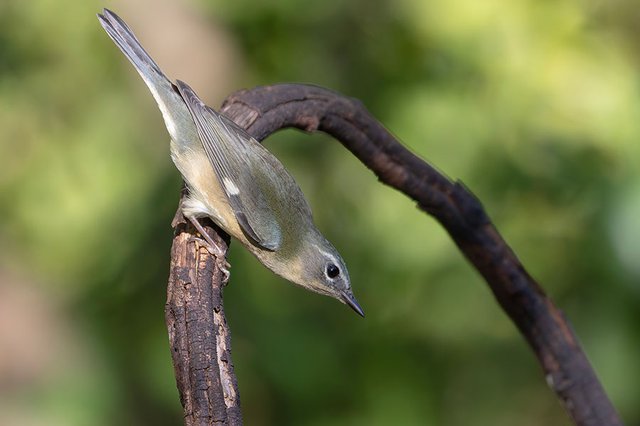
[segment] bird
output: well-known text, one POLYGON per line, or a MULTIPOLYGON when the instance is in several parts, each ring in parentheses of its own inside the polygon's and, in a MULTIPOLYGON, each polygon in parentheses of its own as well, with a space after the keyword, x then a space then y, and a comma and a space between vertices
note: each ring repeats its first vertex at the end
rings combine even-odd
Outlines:
POLYGON ((317 228, 313 220, 311 209, 296 181, 277 158, 245 131, 231 120, 205 104, 190 86, 178 79, 174 83, 166 77, 157 64, 145 50, 127 24, 115 13, 105 8, 97 16, 106 33, 133 65, 148 87, 162 114, 170 139, 170 151, 173 162, 181 174, 188 190, 188 195, 181 205, 181 211, 206 241, 207 249, 219 257, 222 252, 204 230, 198 219, 209 218, 228 234, 238 241, 265 266, 279 276, 310 291, 335 298, 364 318, 364 313, 353 293, 348 271, 344 261, 336 249, 317 228))

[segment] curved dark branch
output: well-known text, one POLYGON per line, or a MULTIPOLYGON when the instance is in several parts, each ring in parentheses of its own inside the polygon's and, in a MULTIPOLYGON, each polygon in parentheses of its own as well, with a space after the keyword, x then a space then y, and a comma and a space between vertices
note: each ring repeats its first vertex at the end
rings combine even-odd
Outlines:
POLYGON ((333 136, 375 173, 382 182, 399 190, 417 202, 419 206, 442 224, 461 251, 486 280, 499 303, 529 343, 543 368, 547 382, 560 398, 576 425, 622 425, 621 421, 599 382, 572 329, 562 313, 529 274, 492 224, 480 203, 468 189, 459 182, 452 182, 434 168, 402 146, 384 127, 369 114, 360 102, 318 87, 292 84, 285 84, 257 88, 236 93, 228 97, 221 110, 260 141, 281 128, 292 127, 310 132, 323 131, 333 136))

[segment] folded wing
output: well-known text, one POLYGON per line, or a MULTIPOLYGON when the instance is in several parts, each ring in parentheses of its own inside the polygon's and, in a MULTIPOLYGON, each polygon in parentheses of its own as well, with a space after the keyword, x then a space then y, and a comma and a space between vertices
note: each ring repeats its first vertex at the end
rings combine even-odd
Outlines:
POLYGON ((260 156, 252 156, 252 144, 258 144, 246 132, 230 120, 204 104, 187 84, 178 80, 177 86, 190 111, 196 125, 203 147, 225 193, 236 218, 246 236, 258 246, 271 251, 277 251, 281 245, 282 233, 273 211, 269 204, 269 196, 261 190, 269 185, 268 179, 260 169, 255 167, 255 162, 260 161, 260 156))

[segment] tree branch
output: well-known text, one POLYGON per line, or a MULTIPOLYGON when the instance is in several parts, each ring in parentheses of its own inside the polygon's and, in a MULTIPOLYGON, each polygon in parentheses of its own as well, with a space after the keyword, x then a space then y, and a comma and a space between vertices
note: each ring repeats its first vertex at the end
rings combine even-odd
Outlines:
MULTIPOLYGON (((195 230, 186 224, 179 210, 174 221, 175 231, 171 254, 171 263, 165 314, 178 390, 184 411, 185 426, 201 426, 217 424, 234 426, 242 424, 237 383, 231 359, 230 333, 225 319, 222 301, 223 274, 212 255, 194 238, 195 230)), ((204 226, 207 232, 215 242, 227 252, 228 238, 222 231, 212 226, 204 226)))
POLYGON ((402 146, 384 127, 369 114, 360 102, 315 86, 285 84, 261 87, 229 95, 221 110, 260 141, 281 128, 293 127, 310 132, 323 131, 335 137, 386 184, 402 192, 417 202, 419 207, 439 221, 465 256, 485 279, 499 303, 531 346, 543 369, 547 382, 560 399, 576 425, 585 426, 622 424, 579 344, 574 332, 563 314, 529 274, 492 224, 479 201, 462 183, 450 181, 434 168, 402 146))

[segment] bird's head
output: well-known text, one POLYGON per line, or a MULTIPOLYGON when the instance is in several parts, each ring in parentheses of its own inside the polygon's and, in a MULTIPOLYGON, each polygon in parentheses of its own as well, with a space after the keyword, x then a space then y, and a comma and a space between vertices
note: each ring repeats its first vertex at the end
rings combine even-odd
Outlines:
POLYGON ((301 260, 300 276, 295 281, 304 287, 317 293, 330 296, 342 302, 364 317, 364 313, 353 294, 348 271, 342 258, 336 249, 320 233, 314 233, 306 242, 301 254, 301 260))

